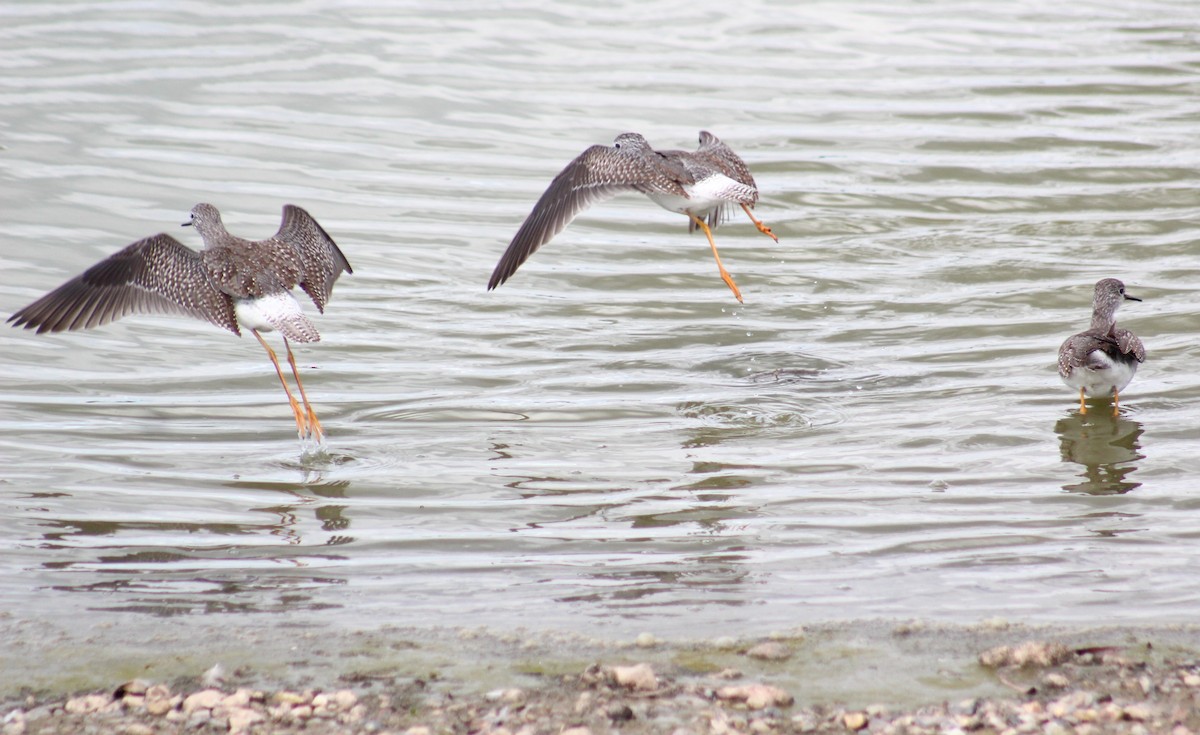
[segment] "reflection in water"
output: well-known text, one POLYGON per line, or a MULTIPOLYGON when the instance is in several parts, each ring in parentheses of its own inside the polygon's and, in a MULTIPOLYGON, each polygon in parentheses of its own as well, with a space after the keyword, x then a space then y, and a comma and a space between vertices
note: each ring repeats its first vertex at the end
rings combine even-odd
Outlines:
POLYGON ((215 522, 169 520, 41 518, 41 547, 73 558, 45 561, 41 567, 82 577, 80 583, 61 582, 49 587, 62 592, 103 593, 109 601, 100 610, 138 612, 161 616, 234 612, 242 613, 324 609, 337 606, 320 600, 319 590, 347 580, 329 576, 316 577, 302 571, 313 559, 336 560, 327 547, 354 542, 345 532, 350 526, 346 504, 324 504, 321 498, 345 498, 348 481, 305 487, 276 482, 256 483, 237 481, 227 486, 283 494, 289 502, 244 509, 256 519, 267 516, 267 521, 215 522), (319 533, 306 519, 310 512, 319 526, 319 533), (222 573, 225 568, 239 570, 233 574, 222 573), (139 543, 134 538, 155 539, 139 543))
POLYGON ((1085 471, 1079 475, 1085 481, 1062 486, 1064 490, 1094 494, 1122 494, 1139 487, 1141 483, 1127 481, 1125 477, 1137 469, 1136 461, 1145 457, 1139 453, 1140 445, 1138 441, 1144 430, 1140 423, 1119 415, 1115 416, 1103 411, 1095 411, 1087 414, 1073 413, 1059 420, 1054 427, 1060 438, 1060 447, 1063 460, 1083 465, 1085 471))

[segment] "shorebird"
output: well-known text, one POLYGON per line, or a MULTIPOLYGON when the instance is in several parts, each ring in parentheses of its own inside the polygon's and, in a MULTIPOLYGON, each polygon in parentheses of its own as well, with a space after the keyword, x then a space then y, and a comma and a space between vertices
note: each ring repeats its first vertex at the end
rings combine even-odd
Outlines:
POLYGON ((740 291, 721 261, 711 231, 727 216, 727 211, 735 205, 744 210, 760 232, 778 241, 771 229, 750 212, 758 198, 758 189, 744 161, 717 137, 706 131, 700 131, 697 151, 655 151, 640 133, 624 133, 617 136, 612 146, 593 145, 573 160, 554 178, 516 234, 495 268, 488 285, 489 290, 501 285, 540 247, 557 235, 581 212, 593 204, 625 191, 641 192, 665 209, 688 215, 690 232, 700 228, 707 237, 722 278, 739 302, 743 301, 740 291))
POLYGON ((1058 368, 1061 379, 1070 387, 1079 389, 1080 401, 1080 413, 1086 414, 1085 393, 1092 395, 1112 395, 1114 402, 1113 414, 1117 415, 1119 408, 1119 392, 1129 384, 1145 357, 1145 349, 1140 339, 1131 332, 1116 326, 1115 313, 1124 301, 1141 301, 1141 299, 1127 294, 1123 282, 1113 278, 1106 278, 1096 282, 1093 301, 1093 311, 1090 328, 1067 339, 1060 347, 1058 357, 1058 368))
POLYGON ((290 289, 299 285, 322 313, 341 272, 352 273, 351 265, 328 234, 305 210, 293 205, 284 205, 282 225, 272 238, 250 242, 226 231, 216 206, 200 203, 191 210, 191 219, 182 226, 195 226, 205 246, 197 253, 164 232, 132 243, 11 316, 8 322, 41 333, 94 328, 137 313, 177 313, 208 321, 241 336, 241 329, 248 329, 266 349, 290 402, 300 437, 321 441, 324 433, 303 388, 289 341, 316 342, 321 338, 312 322, 303 314, 290 289), (278 329, 283 337, 289 363, 303 402, 303 411, 290 390, 275 352, 259 333, 278 329))

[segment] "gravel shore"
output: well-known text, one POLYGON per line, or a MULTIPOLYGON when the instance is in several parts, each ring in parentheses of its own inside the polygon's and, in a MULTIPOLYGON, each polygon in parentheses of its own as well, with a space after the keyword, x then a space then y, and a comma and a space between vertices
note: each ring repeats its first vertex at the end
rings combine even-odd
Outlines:
MULTIPOLYGON (((875 702, 860 701, 851 683, 838 695, 819 688, 812 672, 796 676, 811 652, 807 636, 799 631, 757 640, 721 639, 700 644, 668 644, 646 635, 628 643, 588 649, 599 660, 582 666, 568 663, 579 651, 567 656, 524 656, 505 685, 484 689, 475 681, 343 671, 323 686, 267 687, 248 670, 211 669, 200 676, 167 682, 138 679, 113 683, 112 688, 67 696, 44 692, 19 695, 0 708, 3 735, 46 733, 353 733, 431 735, 442 733, 492 733, 496 735, 663 733, 667 735, 757 733, 1034 733, 1079 734, 1134 733, 1184 735, 1200 731, 1200 663, 1194 630, 1136 631, 1125 629, 1028 636, 1048 632, 1008 626, 1002 630, 956 628, 949 637, 944 629, 897 625, 888 634, 927 646, 955 636, 961 641, 925 657, 888 656, 857 673, 865 683, 876 678, 941 677, 941 689, 954 692, 956 675, 944 664, 940 674, 930 663, 965 640, 993 643, 962 663, 961 670, 980 674, 963 695, 921 702, 902 694, 875 702)), ((496 641, 476 635, 468 639, 488 646, 496 641)))

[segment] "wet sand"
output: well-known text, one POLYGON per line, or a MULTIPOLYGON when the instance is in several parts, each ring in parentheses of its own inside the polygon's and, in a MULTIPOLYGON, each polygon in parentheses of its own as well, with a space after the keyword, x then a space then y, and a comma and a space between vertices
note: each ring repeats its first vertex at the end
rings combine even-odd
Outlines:
POLYGON ((130 646, 131 629, 89 630, 85 636, 10 617, 4 620, 2 733, 308 732, 429 734, 446 732, 541 733, 846 733, 1187 733, 1200 731, 1200 628, 1190 626, 1120 627, 1030 627, 997 620, 973 626, 865 621, 781 631, 762 637, 663 642, 645 634, 626 641, 595 639, 576 634, 392 628, 344 633, 282 626, 238 642, 222 638, 219 625, 188 634, 187 641, 147 640, 139 653, 130 646))

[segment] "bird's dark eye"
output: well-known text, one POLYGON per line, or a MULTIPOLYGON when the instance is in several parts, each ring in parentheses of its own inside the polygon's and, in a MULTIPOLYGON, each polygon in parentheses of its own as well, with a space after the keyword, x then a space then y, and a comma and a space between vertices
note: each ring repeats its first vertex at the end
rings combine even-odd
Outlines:
POLYGON ((621 146, 622 145, 618 142, 614 142, 614 148, 615 148, 619 149, 621 146))

